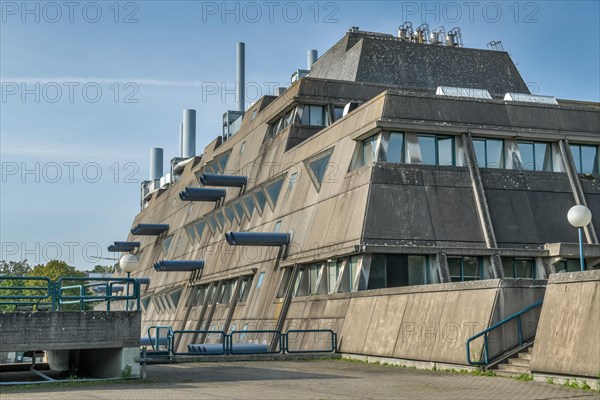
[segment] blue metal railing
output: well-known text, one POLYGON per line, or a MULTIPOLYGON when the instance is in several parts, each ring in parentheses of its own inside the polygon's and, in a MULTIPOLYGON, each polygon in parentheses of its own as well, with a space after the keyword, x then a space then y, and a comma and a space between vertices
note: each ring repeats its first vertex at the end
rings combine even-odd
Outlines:
POLYGON ((56 282, 57 310, 60 311, 63 304, 71 304, 80 303, 80 310, 83 310, 86 302, 99 302, 106 301, 107 311, 110 311, 111 301, 125 300, 128 305, 130 300, 136 300, 136 310, 140 310, 140 286, 138 281, 134 278, 98 278, 76 277, 62 277, 56 282), (112 287, 116 284, 126 285, 133 284, 133 293, 126 295, 116 295, 112 294, 112 287), (89 293, 87 289, 96 286, 104 284, 106 289, 105 294, 99 294, 89 293), (78 285, 63 286, 63 282, 82 282, 78 285), (74 289, 78 289, 80 293, 76 294, 69 293, 64 295, 63 291, 68 291, 74 289), (92 281, 94 282, 86 284, 82 283, 92 281))
POLYGON ((333 352, 337 352, 337 334, 333 330, 325 329, 320 330, 318 329, 314 329, 310 330, 291 330, 287 331, 285 335, 285 349, 287 353, 312 353, 333 352), (290 334, 298 334, 298 333, 302 334, 309 333, 321 334, 324 333, 330 335, 331 343, 331 348, 329 349, 325 348, 321 349, 312 349, 306 350, 302 349, 292 350, 289 345, 289 340, 290 334))
POLYGON ((172 346, 173 331, 171 325, 159 325, 157 326, 150 326, 147 330, 147 336, 151 345, 154 350, 159 350, 162 343, 160 332, 162 328, 167 330, 166 339, 166 350, 170 353, 172 346), (152 330, 155 330, 156 332, 155 336, 152 336, 152 330))
POLYGON ((337 334, 329 329, 288 330, 285 334, 277 330, 251 330, 233 331, 229 334, 223 331, 213 330, 172 330, 170 325, 164 326, 152 326, 148 328, 148 335, 142 339, 142 346, 151 345, 153 350, 159 350, 160 342, 160 329, 167 329, 166 349, 169 355, 236 355, 294 353, 326 353, 337 352, 337 334), (321 343, 328 343, 328 347, 322 346, 306 349, 299 348, 295 349, 289 349, 289 334, 295 335, 304 334, 325 334, 330 336, 321 343), (212 335, 218 335, 217 343, 189 343, 186 351, 177 351, 175 345, 177 336, 186 334, 201 334, 205 336, 212 335), (245 336, 255 336, 268 334, 268 339, 262 340, 249 338, 245 336), (271 343, 277 343, 273 350, 269 350, 271 343), (152 330, 156 331, 156 335, 152 336, 152 330), (234 336, 239 339, 234 341, 234 336))
POLYGON ((520 311, 502 320, 486 329, 467 339, 466 344, 466 357, 469 365, 478 366, 489 364, 489 352, 488 333, 509 322, 516 319, 517 323, 518 345, 522 346, 524 341, 523 336, 522 321, 521 316, 525 313, 542 305, 543 301, 541 300, 532 304, 520 311), (483 361, 475 361, 471 360, 471 353, 470 346, 471 342, 483 336, 483 361))
POLYGON ((54 282, 49 277, 5 276, 0 276, 0 306, 28 306, 40 309, 45 306, 52 311, 61 311, 61 306, 69 304, 79 304, 79 310, 84 311, 86 303, 106 302, 106 310, 110 312, 111 301, 122 300, 128 302, 132 300, 136 301, 137 310, 140 310, 140 285, 138 280, 133 278, 98 278, 76 277, 63 277, 54 282), (129 295, 121 295, 113 294, 114 285, 133 285, 133 293, 129 295), (95 287, 104 287, 104 294, 97 294, 93 292, 95 287), (63 285, 74 282, 79 283, 72 285, 63 285))
POLYGON ((53 283, 49 278, 45 277, 0 276, 0 305, 26 306, 37 307, 41 304, 51 302, 52 309, 54 310, 53 283), (28 286, 28 282, 34 284, 39 286, 28 286), (44 285, 37 283, 43 281, 44 285), (40 292, 39 294, 33 294, 40 292))

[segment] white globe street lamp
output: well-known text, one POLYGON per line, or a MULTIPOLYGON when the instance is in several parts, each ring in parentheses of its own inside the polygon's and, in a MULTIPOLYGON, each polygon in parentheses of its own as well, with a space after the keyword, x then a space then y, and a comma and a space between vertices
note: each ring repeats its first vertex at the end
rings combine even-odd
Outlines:
MULTIPOLYGON (((131 254, 126 254, 120 258, 119 264, 121 269, 127 273, 127 278, 130 279, 130 273, 136 270, 139 264, 139 257, 135 255, 131 254)), ((129 281, 127 281, 126 296, 126 311, 128 311, 129 299, 129 281)))
POLYGON ((582 205, 573 206, 568 212, 567 217, 570 224, 578 229, 579 237, 579 242, 580 264, 581 271, 585 270, 584 254, 583 245, 583 228, 590 223, 592 219, 592 215, 590 210, 586 206, 582 205))

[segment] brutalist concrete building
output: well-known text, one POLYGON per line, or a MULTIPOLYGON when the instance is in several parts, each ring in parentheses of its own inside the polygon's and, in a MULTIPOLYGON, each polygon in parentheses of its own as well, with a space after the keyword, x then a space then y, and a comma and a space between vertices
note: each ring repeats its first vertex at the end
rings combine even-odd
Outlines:
MULTIPOLYGON (((330 329, 337 333, 339 352, 357 357, 378 357, 427 366, 434 364, 466 364, 477 359, 490 367, 499 359, 504 370, 515 373, 529 372, 597 377, 600 360, 599 342, 575 343, 573 337, 595 337, 599 329, 600 251, 595 226, 600 225, 600 192, 598 146, 600 142, 600 104, 532 94, 506 51, 465 48, 451 34, 444 41, 399 31, 399 35, 365 32, 354 28, 319 58, 310 51, 308 69, 294 72, 291 85, 274 96, 264 96, 245 110, 241 89, 238 108, 223 115, 223 132, 197 156, 195 152, 195 111, 184 110, 181 154, 172 160, 169 173, 163 176, 161 152, 154 151, 154 175, 142 187, 142 211, 136 216, 128 240, 141 242, 130 249, 141 261, 133 277, 151 277, 143 293, 143 328, 168 324, 175 330, 197 330, 249 332, 257 330, 330 329), (584 231, 585 272, 579 271, 578 232, 567 220, 567 211, 576 204, 587 205, 594 218, 584 231), (482 336, 470 344, 470 360, 466 355, 466 339, 533 305, 531 309, 498 328, 484 347, 482 336)), ((207 338, 191 332, 176 339, 179 349, 207 338)), ((300 335, 293 346, 315 346, 314 336, 300 335)), ((244 83, 243 68, 238 71, 238 82, 244 83)))

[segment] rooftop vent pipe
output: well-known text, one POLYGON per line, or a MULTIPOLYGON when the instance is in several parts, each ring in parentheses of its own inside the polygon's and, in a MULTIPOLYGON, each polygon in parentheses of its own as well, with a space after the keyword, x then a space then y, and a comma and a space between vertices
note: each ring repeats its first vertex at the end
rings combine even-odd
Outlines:
POLYGON ((313 64, 317 61, 318 57, 318 51, 313 49, 307 52, 307 69, 310 70, 311 70, 313 64))
POLYGON ((184 132, 183 123, 180 123, 179 126, 179 157, 183 157, 183 152, 184 152, 183 148, 184 138, 184 132))
POLYGON ((153 266, 155 270, 160 272, 181 271, 193 271, 204 268, 205 260, 164 260, 156 263, 153 266))
POLYGON ((162 177, 163 173, 163 148, 151 148, 150 153, 150 180, 153 181, 162 177))
POLYGON ((135 226, 131 229, 131 234, 136 235, 157 236, 169 229, 169 224, 144 224, 140 223, 135 226))
POLYGON ((210 201, 215 202, 219 201, 225 197, 226 193, 225 189, 199 188, 194 188, 186 187, 185 190, 179 193, 179 196, 182 201, 210 201))
POLYGON ((204 173, 199 176, 200 183, 205 186, 235 187, 242 187, 246 185, 248 178, 245 176, 223 175, 219 174, 208 174, 204 173))
POLYGON ((139 242, 133 242, 115 241, 114 244, 109 246, 108 249, 109 252, 130 252, 140 247, 141 243, 139 242))
POLYGON ((264 246, 282 246, 290 244, 291 237, 290 233, 266 232, 229 232, 225 234, 226 240, 229 245, 241 245, 264 246))
POLYGON ((196 111, 192 109, 183 109, 183 128, 182 151, 182 157, 187 158, 191 158, 195 156, 196 146, 196 111))
POLYGON ((237 57, 236 80, 236 99, 237 111, 245 111, 245 42, 237 42, 237 57))

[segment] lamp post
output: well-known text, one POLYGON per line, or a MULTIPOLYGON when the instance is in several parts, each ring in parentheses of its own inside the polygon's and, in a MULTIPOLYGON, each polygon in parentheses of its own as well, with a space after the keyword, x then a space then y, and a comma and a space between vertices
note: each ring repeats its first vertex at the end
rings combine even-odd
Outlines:
POLYGON ((567 217, 570 224, 578 229, 579 237, 579 242, 580 264, 581 271, 585 270, 584 254, 583 245, 583 228, 591 222, 592 216, 591 212, 586 206, 582 205, 576 205, 571 208, 568 212, 567 217))
MULTIPOLYGON (((119 262, 119 264, 122 270, 127 273, 127 277, 129 280, 131 272, 135 271, 139 264, 139 257, 135 255, 131 254, 127 254, 122 256, 119 262)), ((128 280, 126 291, 126 311, 128 311, 129 299, 129 282, 128 280)))

